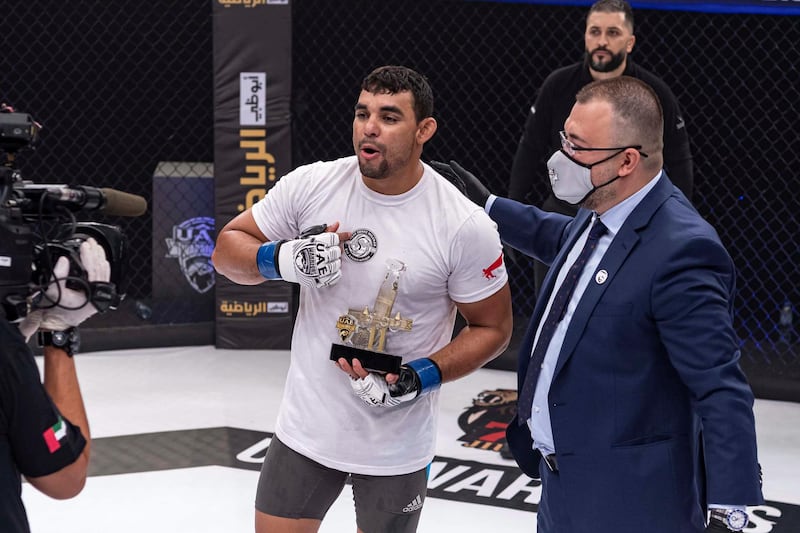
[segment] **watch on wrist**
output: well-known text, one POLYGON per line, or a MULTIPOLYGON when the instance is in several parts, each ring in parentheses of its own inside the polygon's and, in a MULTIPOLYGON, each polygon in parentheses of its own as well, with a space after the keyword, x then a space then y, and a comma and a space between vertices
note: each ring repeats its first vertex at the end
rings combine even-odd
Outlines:
POLYGON ((62 331, 40 331, 38 334, 38 342, 40 346, 51 346, 59 348, 66 352, 70 358, 80 349, 80 335, 77 328, 72 327, 62 331))
POLYGON ((711 517, 721 521, 730 531, 742 531, 749 521, 747 512, 741 509, 731 509, 713 508, 711 511, 711 517))

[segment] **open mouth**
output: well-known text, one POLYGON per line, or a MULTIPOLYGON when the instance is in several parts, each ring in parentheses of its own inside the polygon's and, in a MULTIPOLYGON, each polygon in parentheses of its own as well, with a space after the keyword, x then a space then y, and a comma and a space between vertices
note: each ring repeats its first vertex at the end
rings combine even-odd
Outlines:
POLYGON ((379 148, 374 145, 370 144, 363 144, 360 146, 360 150, 363 157, 368 158, 372 158, 378 156, 380 152, 379 148))

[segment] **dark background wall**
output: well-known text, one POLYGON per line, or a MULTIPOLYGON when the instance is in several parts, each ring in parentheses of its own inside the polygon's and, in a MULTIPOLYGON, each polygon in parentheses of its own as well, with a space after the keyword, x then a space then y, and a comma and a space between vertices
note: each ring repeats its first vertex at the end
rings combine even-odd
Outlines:
MULTIPOLYGON (((800 101, 797 44, 800 40, 800 19, 794 17, 635 10, 637 42, 632 58, 661 76, 670 85, 684 109, 695 161, 695 206, 719 231, 739 270, 736 327, 742 339, 743 361, 754 384, 762 393, 761 378, 789 392, 800 377, 795 326, 780 325, 781 308, 788 303, 792 312, 799 299, 797 263, 800 258, 796 189, 800 154, 798 107, 800 101)), ((554 68, 582 59, 585 7, 441 1, 393 2, 303 0, 295 2, 294 23, 295 165, 350 153, 350 111, 361 77, 379 64, 398 63, 413 67, 428 75, 434 88, 440 129, 424 155, 435 160, 454 158, 490 182, 493 192, 504 194, 517 142, 538 86, 554 68)), ((527 259, 510 260, 517 326, 523 326, 533 307, 533 284, 527 259)), ((541 198, 546 191, 543 162, 541 198)))
MULTIPOLYGON (((792 390, 800 378, 796 324, 786 324, 799 300, 797 188, 800 163, 798 130, 800 18, 780 16, 661 11, 637 8, 634 60, 664 77, 683 105, 695 160, 695 205, 720 233, 740 271, 736 326, 742 340, 743 362, 755 386, 764 380, 792 390), (790 311, 781 324, 781 308, 788 302, 790 311)), ((153 172, 158 161, 211 161, 213 157, 211 1, 158 2, 81 0, 2 1, 0 99, 34 115, 45 127, 40 148, 21 157, 20 165, 27 179, 113 187, 149 197, 153 172)), ((516 144, 537 88, 552 69, 581 59, 585 7, 450 1, 293 0, 293 165, 350 154, 351 111, 361 78, 376 65, 402 63, 426 73, 434 88, 440 129, 424 155, 433 159, 456 159, 489 181, 494 192, 504 194, 516 144)), ((140 218, 120 220, 131 240, 131 282, 125 306, 114 316, 97 319, 95 326, 125 326, 146 332, 153 322, 136 314, 135 303, 147 303, 152 295, 151 213, 140 218)), ((529 262, 520 258, 510 264, 515 311, 523 325, 533 306, 529 262)), ((129 347, 146 342, 146 335, 126 336, 129 347)), ((174 342, 192 343, 207 337, 178 338, 174 342)))

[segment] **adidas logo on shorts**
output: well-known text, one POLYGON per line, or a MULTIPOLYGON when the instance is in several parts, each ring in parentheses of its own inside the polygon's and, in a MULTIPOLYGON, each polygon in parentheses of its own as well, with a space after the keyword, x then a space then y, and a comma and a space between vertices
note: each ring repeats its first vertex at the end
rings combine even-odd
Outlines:
POLYGON ((422 508, 423 504, 423 501, 420 495, 417 495, 408 505, 403 508, 402 513, 408 513, 416 511, 422 508))

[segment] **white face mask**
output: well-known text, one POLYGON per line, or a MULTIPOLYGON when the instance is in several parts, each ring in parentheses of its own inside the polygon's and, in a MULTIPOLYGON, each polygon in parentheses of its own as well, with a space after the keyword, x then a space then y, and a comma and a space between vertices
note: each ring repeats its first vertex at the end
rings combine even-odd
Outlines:
POLYGON ((562 150, 556 151, 547 162, 550 182, 554 195, 559 199, 573 205, 578 205, 584 202, 588 196, 598 189, 608 185, 620 177, 615 177, 603 184, 596 187, 591 182, 591 168, 596 165, 607 161, 623 152, 627 148, 623 148, 606 158, 588 165, 579 162, 570 157, 562 150))

